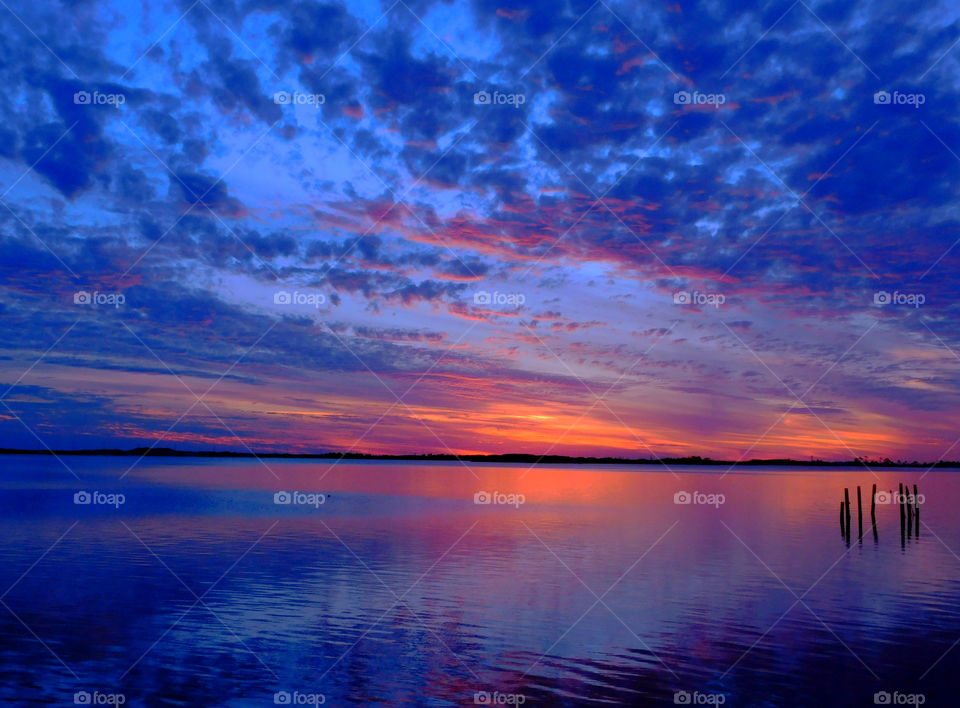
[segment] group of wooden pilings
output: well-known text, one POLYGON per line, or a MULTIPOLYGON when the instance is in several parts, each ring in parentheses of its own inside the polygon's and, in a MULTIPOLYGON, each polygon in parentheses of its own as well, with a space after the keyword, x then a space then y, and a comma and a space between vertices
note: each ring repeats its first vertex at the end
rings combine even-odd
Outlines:
MULTIPOLYGON (((851 536, 851 510, 849 488, 844 488, 844 499, 841 501, 840 510, 841 534, 849 545, 851 536)), ((876 521, 876 486, 874 483, 872 492, 871 505, 871 524, 875 541, 878 540, 876 521)), ((862 499, 860 486, 856 486, 857 494, 858 524, 858 538, 861 542, 863 535, 862 510, 862 499)))
MULTIPOLYGON (((913 495, 910 494, 909 486, 899 482, 899 491, 897 498, 900 516, 901 542, 904 546, 906 538, 919 537, 920 511, 917 485, 913 484, 913 495)), ((840 504, 840 515, 841 533, 849 545, 851 537, 851 506, 849 488, 844 488, 844 498, 840 504)), ((874 483, 872 489, 870 510, 872 533, 875 541, 879 541, 876 520, 877 487, 874 483)), ((862 543, 863 535, 863 518, 861 488, 858 484, 856 488, 857 497, 858 525, 858 540, 862 543)), ((893 490, 888 492, 891 502, 893 499, 893 490)))

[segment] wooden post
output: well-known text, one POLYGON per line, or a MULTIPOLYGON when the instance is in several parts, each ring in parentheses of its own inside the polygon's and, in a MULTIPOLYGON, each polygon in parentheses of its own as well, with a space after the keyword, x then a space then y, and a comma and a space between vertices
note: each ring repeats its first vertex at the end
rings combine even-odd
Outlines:
POLYGON ((849 489, 845 487, 844 491, 844 495, 846 515, 849 519, 851 511, 850 506, 849 489))
POLYGON ((845 521, 844 517, 845 513, 844 503, 841 499, 840 506, 840 515, 841 535, 845 537, 845 521))
POLYGON ((845 518, 845 538, 848 546, 850 542, 851 528, 851 511, 849 495, 849 489, 845 487, 844 492, 845 518))
POLYGON ((905 548, 905 512, 904 507, 903 484, 899 483, 899 498, 900 519, 901 541, 902 548, 905 548))
POLYGON ((912 537, 912 533, 913 511, 910 496, 910 489, 909 484, 904 484, 904 490, 905 494, 904 499, 904 504, 907 520, 907 534, 908 538, 912 537))
POLYGON ((908 484, 903 485, 904 491, 908 494, 904 502, 907 506, 907 536, 911 536, 913 532, 913 511, 914 501, 910 494, 910 485, 908 484))
POLYGON ((862 506, 861 489, 860 485, 857 485, 858 514, 858 536, 861 541, 863 534, 862 523, 862 506))
POLYGON ((875 482, 872 487, 871 508, 871 523, 873 531, 873 535, 876 542, 878 539, 878 533, 875 513, 877 488, 875 482))

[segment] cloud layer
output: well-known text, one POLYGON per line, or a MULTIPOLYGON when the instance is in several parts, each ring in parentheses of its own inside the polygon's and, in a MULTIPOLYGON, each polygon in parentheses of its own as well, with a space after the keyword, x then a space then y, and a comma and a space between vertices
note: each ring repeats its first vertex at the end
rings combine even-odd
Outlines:
POLYGON ((0 12, 5 47, 0 69, 0 259, 3 341, 0 445, 10 447, 173 446, 204 449, 522 452, 566 454, 955 458, 960 334, 957 299, 960 163, 958 9, 944 2, 907 17, 892 4, 813 3, 745 9, 733 3, 373 3, 184 2, 163 6, 97 2, 20 4, 0 12))

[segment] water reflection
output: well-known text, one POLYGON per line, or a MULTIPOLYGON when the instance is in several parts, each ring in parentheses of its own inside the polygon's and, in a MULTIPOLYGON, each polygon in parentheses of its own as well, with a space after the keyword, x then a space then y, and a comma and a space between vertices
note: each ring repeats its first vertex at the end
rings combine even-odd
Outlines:
POLYGON ((918 482, 926 497, 920 530, 900 545, 898 506, 877 506, 878 543, 873 543, 866 515, 864 543, 837 538, 837 509, 844 487, 892 489, 921 477, 916 471, 866 472, 754 469, 720 478, 721 469, 674 474, 643 468, 546 468, 379 464, 276 462, 150 462, 119 480, 130 461, 70 460, 82 484, 49 459, 9 459, 3 475, 0 586, 7 590, 0 608, 0 698, 13 704, 70 703, 76 690, 124 693, 128 705, 272 705, 275 691, 324 694, 328 704, 472 704, 477 690, 527 696, 527 704, 673 704, 676 690, 727 696, 727 705, 871 705, 875 691, 923 692, 927 705, 950 704, 960 651, 948 651, 960 636, 960 581, 958 491, 951 472, 934 472, 918 482), (73 505, 76 490, 123 491, 127 501, 121 507, 73 505), (331 494, 320 507, 273 504, 273 494, 280 489, 331 494), (523 505, 473 504, 479 490, 524 495, 523 505), (713 503, 674 504, 677 492, 698 493, 713 503))

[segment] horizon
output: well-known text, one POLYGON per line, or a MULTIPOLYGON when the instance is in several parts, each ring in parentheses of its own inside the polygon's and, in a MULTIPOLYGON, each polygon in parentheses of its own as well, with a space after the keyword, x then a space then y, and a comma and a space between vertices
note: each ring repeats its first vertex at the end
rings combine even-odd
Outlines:
POLYGON ((702 13, 683 6, 470 4, 461 11, 427 0, 414 9, 360 2, 314 6, 127 7, 124 2, 27 6, 2 15, 11 42, 0 161, 4 213, 0 447, 68 448, 183 445, 225 450, 309 451, 321 444, 339 452, 664 457, 941 460, 956 455, 960 320, 957 307, 960 228, 953 212, 960 174, 956 51, 940 28, 959 18, 948 6, 890 24, 882 8, 867 10, 870 23, 841 5, 796 5, 783 14, 718 6, 702 13), (85 39, 76 51, 63 27, 85 39))
POLYGON ((846 467, 862 469, 881 468, 920 468, 939 469, 960 467, 960 460, 942 460, 930 461, 856 458, 831 460, 811 458, 807 460, 788 458, 755 458, 732 460, 693 455, 682 457, 644 457, 544 455, 525 453, 488 453, 458 455, 451 453, 372 453, 325 451, 302 452, 181 449, 151 445, 143 445, 131 448, 90 448, 54 450, 47 448, 24 449, 0 447, 0 455, 45 455, 116 456, 165 457, 220 457, 262 459, 288 458, 293 459, 381 460, 403 460, 442 461, 461 460, 485 462, 488 457, 494 462, 527 464, 534 457, 533 464, 644 464, 665 466, 669 470, 668 464, 682 466, 747 466, 811 466, 846 467), (518 458, 510 460, 500 458, 518 458))

